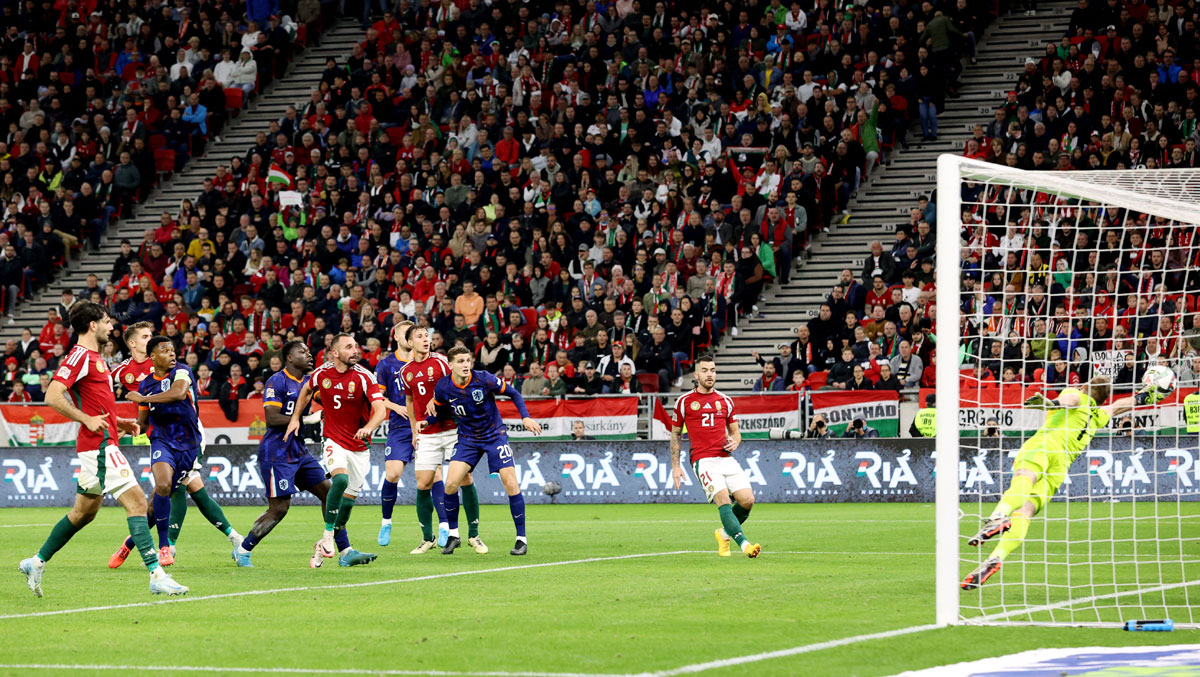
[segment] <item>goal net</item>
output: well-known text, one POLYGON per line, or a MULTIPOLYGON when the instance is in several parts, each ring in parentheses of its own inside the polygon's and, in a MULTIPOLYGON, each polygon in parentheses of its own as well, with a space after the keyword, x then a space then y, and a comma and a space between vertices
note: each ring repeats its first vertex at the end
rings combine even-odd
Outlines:
POLYGON ((1177 626, 1197 627, 1200 601, 1200 457, 1196 439, 1200 361, 1200 170, 1070 171, 1033 172, 947 155, 939 157, 937 181, 937 367, 937 619, 939 623, 1084 625, 1113 626, 1128 621, 1171 618, 1177 626), (1177 376, 1177 388, 1156 403, 1131 400, 1148 368, 1166 365, 1177 376), (1002 563, 978 589, 962 589, 968 574, 987 571, 992 557, 1002 563), (986 524, 1010 526, 974 547, 969 544, 986 524), (1040 393, 1052 401, 1042 409, 1027 401, 1040 393))

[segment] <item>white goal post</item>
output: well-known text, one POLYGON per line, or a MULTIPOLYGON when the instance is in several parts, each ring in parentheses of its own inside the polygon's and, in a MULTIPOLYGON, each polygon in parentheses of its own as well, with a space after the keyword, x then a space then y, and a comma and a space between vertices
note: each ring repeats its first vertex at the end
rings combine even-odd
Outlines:
POLYGON ((1184 397, 1134 409, 1128 417, 1114 417, 1062 475, 1062 486, 1030 521, 1023 544, 1003 557, 1003 568, 978 590, 964 591, 959 585, 1003 537, 973 548, 966 544, 1010 483, 1012 462, 1022 441, 1041 424, 1043 413, 1020 406, 1029 388, 1053 391, 1113 373, 1114 401, 1150 365, 1178 366, 1190 350, 1182 327, 1200 314, 1200 303, 1185 311, 1190 289, 1200 295, 1200 231, 1200 170, 1028 171, 944 153, 938 158, 936 204, 936 548, 936 623, 941 624, 1019 624, 1115 627, 1126 621, 1171 618, 1177 627, 1200 627, 1200 452, 1195 431, 1184 428, 1184 397), (978 421, 999 412, 1005 420, 998 435, 983 435, 978 421), (1134 336, 1109 318, 1141 327, 1152 318, 1162 330, 1134 336), (1177 250, 1186 239, 1187 256, 1177 250))

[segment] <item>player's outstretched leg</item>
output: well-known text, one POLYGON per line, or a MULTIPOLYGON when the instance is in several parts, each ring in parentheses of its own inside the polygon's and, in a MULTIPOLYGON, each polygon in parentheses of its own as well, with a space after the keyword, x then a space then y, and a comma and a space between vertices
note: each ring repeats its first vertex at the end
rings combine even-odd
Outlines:
MULTIPOLYGON (((503 467, 498 467, 498 473, 508 498, 510 510, 516 533, 516 540, 514 546, 510 551, 510 555, 521 556, 527 554, 528 548, 525 525, 526 519, 526 508, 510 455, 504 460, 500 460, 496 457, 497 463, 493 463, 494 456, 489 453, 489 468, 496 468, 499 463, 506 463, 503 467)), ((501 440, 500 446, 508 448, 507 438, 501 440)))
POLYGON ((990 578, 1002 568, 1002 560, 996 557, 990 557, 967 576, 960 585, 963 590, 974 590, 979 588, 990 578))
MULTIPOLYGON (((1037 476, 1033 471, 1025 469, 1017 469, 1014 473, 1009 485, 989 517, 977 533, 968 540, 968 546, 977 547, 984 542, 1009 531, 1014 525, 1010 516, 1025 506, 1032 499, 1037 476)), ((1025 528, 1029 527, 1026 522, 1025 528)))
POLYGON ((334 546, 334 533, 339 514, 341 510, 343 496, 349 483, 349 478, 344 469, 339 472, 335 469, 330 480, 330 487, 324 501, 324 513, 325 529, 322 537, 315 546, 323 557, 332 558, 337 552, 334 546))
MULTIPOLYGON (((35 596, 42 597, 43 593, 41 584, 45 566, 55 553, 65 546, 77 532, 93 520, 100 506, 101 497, 80 495, 76 498, 76 503, 72 510, 58 521, 36 555, 21 561, 17 569, 26 576, 28 586, 35 596)), ((142 517, 143 528, 146 522, 142 517)))
POLYGON ((285 517, 290 507, 290 496, 284 497, 268 497, 268 509, 256 519, 249 532, 240 543, 234 546, 232 556, 236 564, 240 567, 253 567, 251 557, 254 549, 262 539, 266 537, 285 517))
POLYGON ((224 535, 231 545, 236 546, 242 542, 243 536, 238 533, 227 519, 221 507, 209 495, 201 480, 197 479, 188 487, 191 492, 191 496, 197 507, 205 518, 224 535))

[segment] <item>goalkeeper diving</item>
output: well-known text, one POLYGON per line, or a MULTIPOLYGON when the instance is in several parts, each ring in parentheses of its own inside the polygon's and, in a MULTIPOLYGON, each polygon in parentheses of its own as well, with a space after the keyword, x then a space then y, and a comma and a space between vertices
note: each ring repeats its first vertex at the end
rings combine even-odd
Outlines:
POLYGON ((1047 412, 1043 426, 1023 444, 1015 460, 1010 484, 984 525, 967 543, 978 547, 985 541, 1001 535, 1000 540, 986 560, 961 582, 962 590, 975 590, 999 571, 1005 558, 1021 545, 1029 529, 1031 519, 1049 503, 1064 481, 1071 464, 1088 446, 1095 434, 1112 420, 1139 405, 1158 402, 1164 395, 1148 384, 1134 395, 1120 398, 1101 406, 1111 396, 1111 378, 1097 375, 1081 388, 1064 388, 1054 400, 1040 393, 1025 401, 1026 408, 1042 409, 1047 412))

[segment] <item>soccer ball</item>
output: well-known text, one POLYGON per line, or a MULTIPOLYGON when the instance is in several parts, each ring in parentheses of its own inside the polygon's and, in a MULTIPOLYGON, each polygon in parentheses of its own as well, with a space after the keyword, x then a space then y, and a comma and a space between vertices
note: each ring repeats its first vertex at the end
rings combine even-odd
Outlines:
POLYGON ((1148 368, 1142 380, 1147 392, 1150 396, 1151 401, 1156 402, 1160 401, 1172 393, 1176 385, 1176 375, 1171 369, 1165 366, 1158 365, 1148 368))

